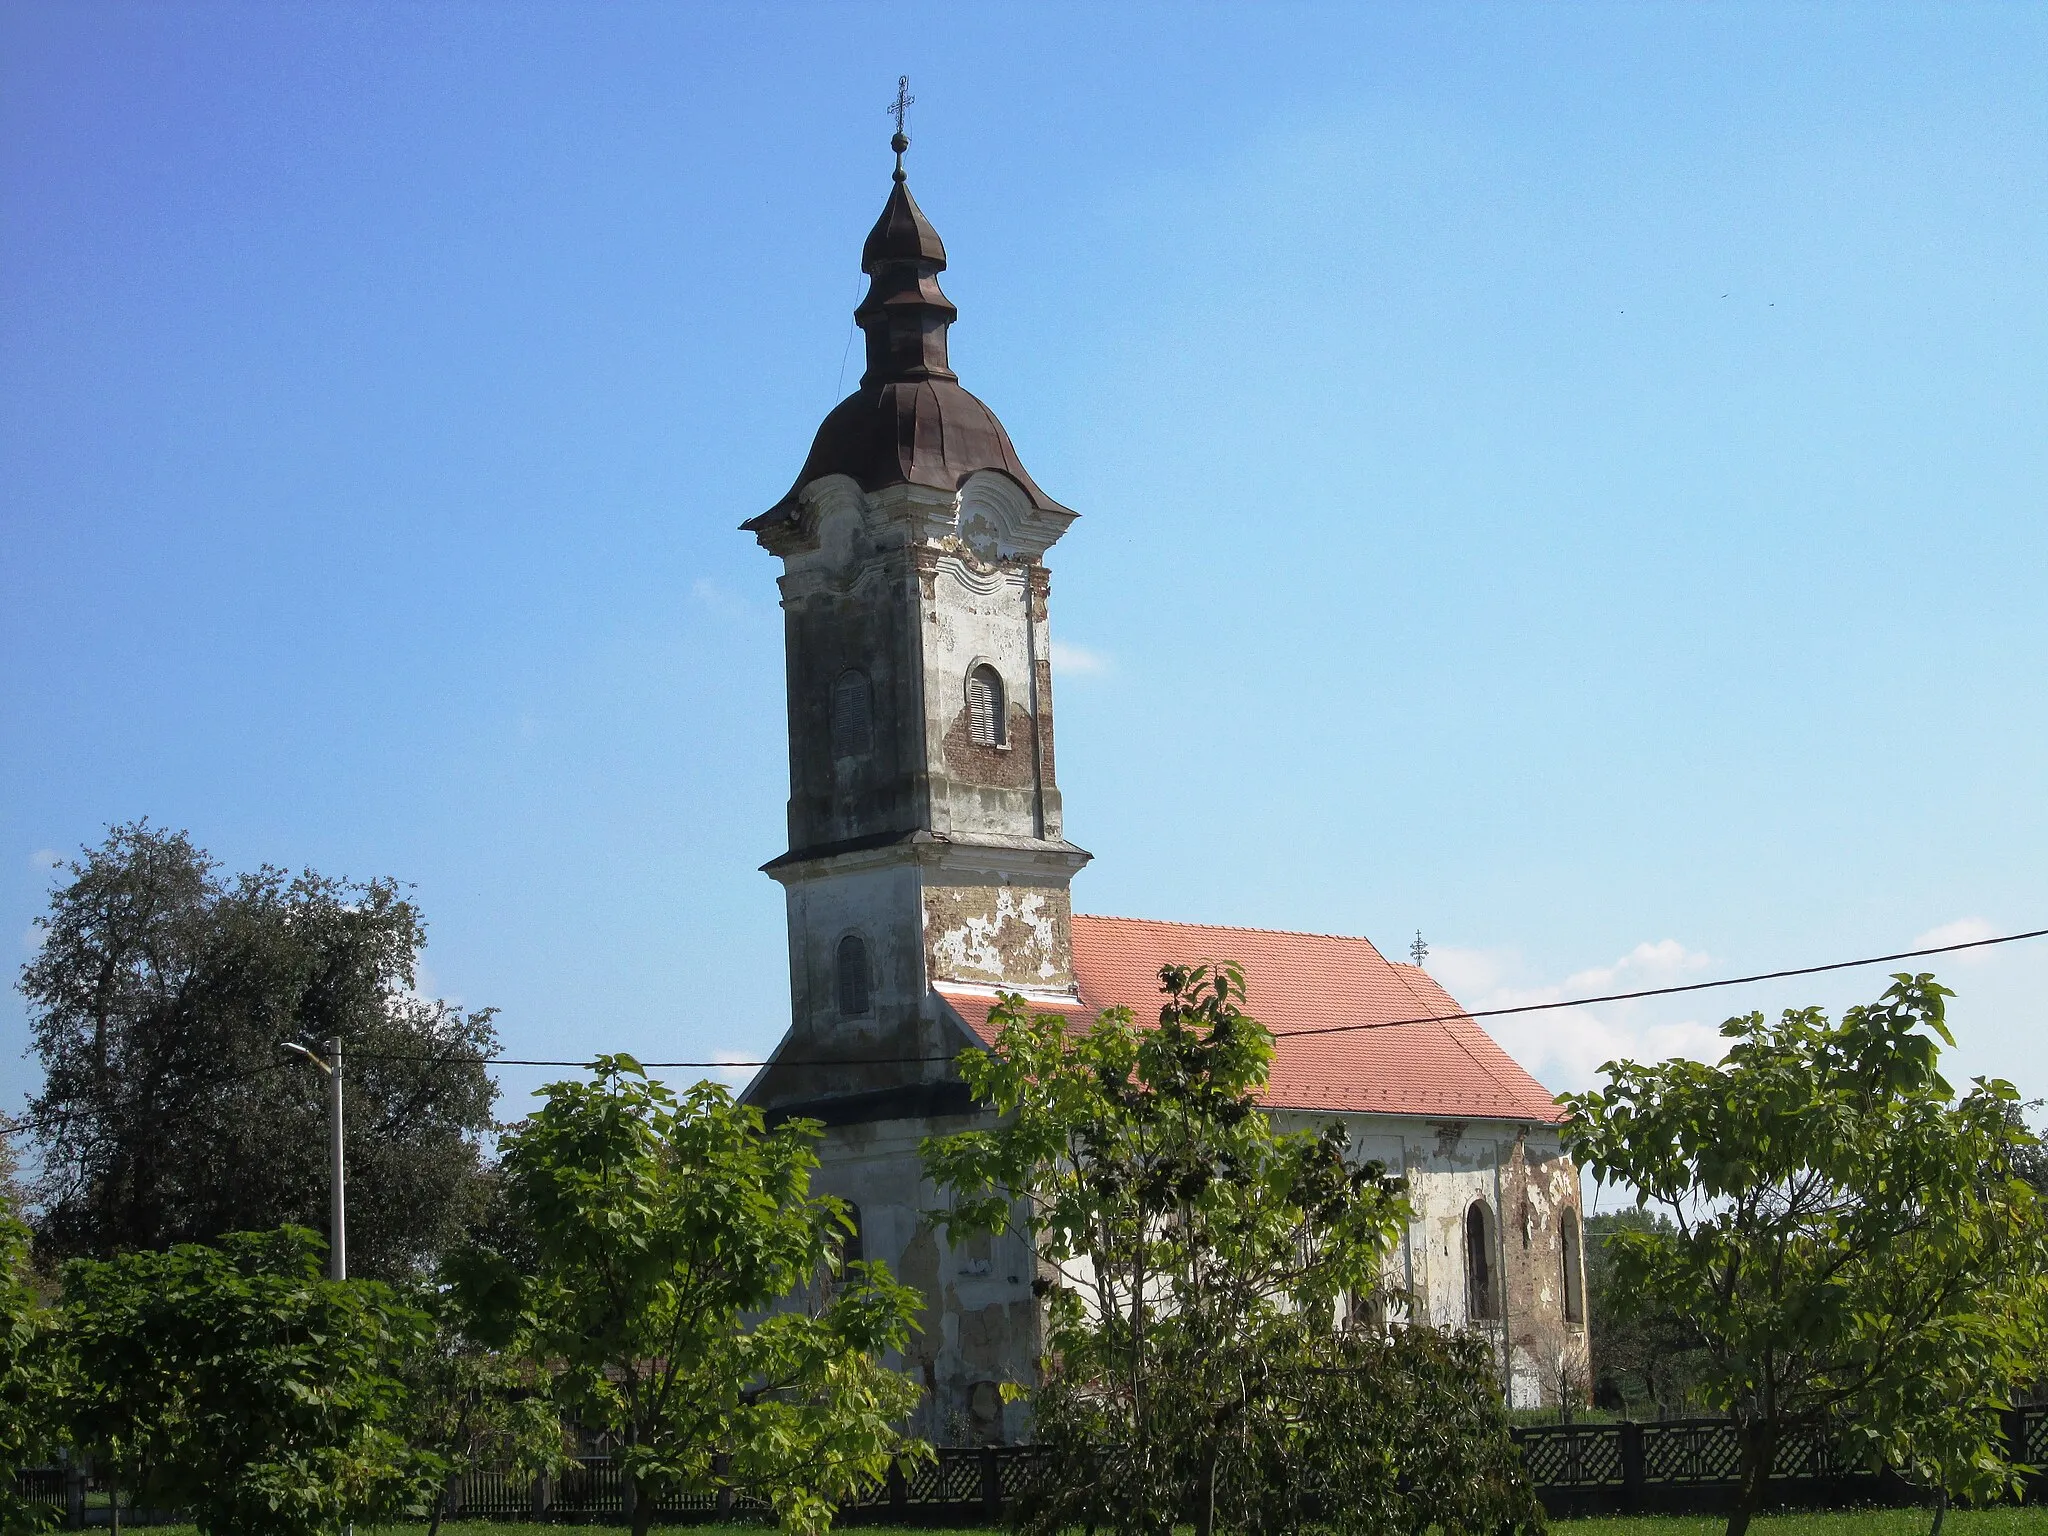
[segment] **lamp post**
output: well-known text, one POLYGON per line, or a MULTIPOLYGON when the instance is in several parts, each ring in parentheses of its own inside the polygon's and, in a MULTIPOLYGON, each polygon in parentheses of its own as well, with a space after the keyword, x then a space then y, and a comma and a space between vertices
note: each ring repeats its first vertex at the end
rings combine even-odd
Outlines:
POLYGON ((330 1278, 339 1281, 347 1278, 343 1101, 342 1049, 339 1037, 328 1040, 325 1055, 294 1042, 281 1042, 285 1047, 303 1056, 321 1069, 328 1077, 330 1117, 330 1278))

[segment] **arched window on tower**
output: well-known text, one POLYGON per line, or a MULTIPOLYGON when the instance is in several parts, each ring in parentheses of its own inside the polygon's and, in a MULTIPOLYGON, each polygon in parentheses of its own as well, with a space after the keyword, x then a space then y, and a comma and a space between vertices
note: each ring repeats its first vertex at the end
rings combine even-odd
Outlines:
POLYGON ((871 750, 873 741, 871 688, 868 677, 859 670, 849 669, 838 676, 832 688, 831 733, 833 756, 837 758, 866 756, 871 750))
POLYGON ((1576 1209, 1568 1208, 1564 1211, 1560 1225, 1562 1250, 1563 1311, 1566 1323, 1577 1327, 1585 1322, 1582 1240, 1580 1220, 1576 1209))
POLYGON ((1468 1318, 1474 1321, 1497 1320, 1498 1310, 1491 1214, 1484 1201, 1474 1201, 1467 1210, 1464 1226, 1465 1257, 1468 1281, 1468 1318))
POLYGON ((1003 681, 993 666, 982 664, 972 669, 967 682, 967 696, 971 739, 978 745, 1005 746, 1006 715, 1003 681))
POLYGON ((836 988, 838 1011, 842 1016, 855 1017, 867 1014, 870 1010, 870 973, 867 945, 859 935, 848 934, 838 942, 836 957, 836 988))

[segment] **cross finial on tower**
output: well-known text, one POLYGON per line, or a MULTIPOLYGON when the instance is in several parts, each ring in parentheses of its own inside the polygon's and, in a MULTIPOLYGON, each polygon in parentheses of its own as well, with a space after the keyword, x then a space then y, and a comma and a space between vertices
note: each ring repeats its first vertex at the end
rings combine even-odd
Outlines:
POLYGON ((1427 955, 1429 949, 1418 928, 1413 942, 1409 949, 1414 965, 1420 967, 1427 955))
POLYGON ((907 75, 901 75, 899 79, 895 100, 887 110, 895 117, 896 130, 891 140, 891 146, 896 156, 896 164, 892 179, 901 182, 906 180, 902 158, 910 143, 905 127, 908 108, 914 103, 915 99, 909 92, 907 75))

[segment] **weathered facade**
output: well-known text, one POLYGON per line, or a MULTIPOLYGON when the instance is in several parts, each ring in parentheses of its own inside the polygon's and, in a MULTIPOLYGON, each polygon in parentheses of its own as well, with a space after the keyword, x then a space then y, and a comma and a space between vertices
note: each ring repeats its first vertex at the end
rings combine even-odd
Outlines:
POLYGON ((1073 916, 1068 883, 1090 856, 1064 839, 1055 771, 1046 553, 1075 517, 1037 488, 996 418, 950 370, 945 333, 957 313, 938 285, 945 249, 907 190, 898 136, 894 188, 861 256, 872 284, 855 317, 866 335, 867 367, 857 391, 829 414, 790 493, 746 527, 782 562, 790 756, 789 849, 765 868, 786 890, 792 1007, 790 1030, 745 1095, 775 1118, 802 1113, 826 1124, 821 1186, 857 1206, 862 1250, 926 1292, 929 1311, 907 1363, 929 1386, 922 1431, 941 1442, 1001 1441, 1023 1430, 1019 1408, 1001 1403, 999 1383, 1032 1380, 1040 1347, 1033 1256, 1021 1239, 947 1245, 922 1215, 938 1198, 919 1176, 918 1141, 981 1121, 951 1064, 960 1050, 986 1042, 988 1006, 1005 990, 1080 1020, 1115 1002, 1147 1007, 1161 963, 1229 959, 1246 966, 1254 1011, 1278 1037, 1270 1107, 1287 1124, 1344 1121, 1359 1152, 1407 1173, 1419 1215, 1389 1271, 1420 1319, 1490 1333, 1513 1401, 1533 1404, 1585 1370, 1574 1170, 1558 1150, 1556 1106, 1420 969, 1388 963, 1368 941, 1073 916), (1369 1029, 1288 1039, 1336 1023, 1369 1029))

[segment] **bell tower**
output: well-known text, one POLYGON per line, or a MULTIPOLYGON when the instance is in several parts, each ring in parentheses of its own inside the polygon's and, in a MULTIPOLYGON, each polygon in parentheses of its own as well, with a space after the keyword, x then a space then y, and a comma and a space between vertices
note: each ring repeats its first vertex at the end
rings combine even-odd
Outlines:
POLYGON ((935 987, 1072 996, 1069 881, 1090 856, 1064 839, 1054 767, 1046 552, 1077 515, 1047 497, 1024 469, 1003 426, 949 368, 947 332, 958 312, 938 286, 946 249, 908 190, 900 123, 892 188, 861 253, 870 288, 853 316, 865 335, 866 369, 855 392, 829 412, 789 493, 743 527, 782 562, 790 780, 787 850, 763 868, 786 889, 792 1028, 746 1096, 769 1111, 799 1107, 836 1124, 960 1111, 967 1106, 947 1060, 971 1040, 935 987))

